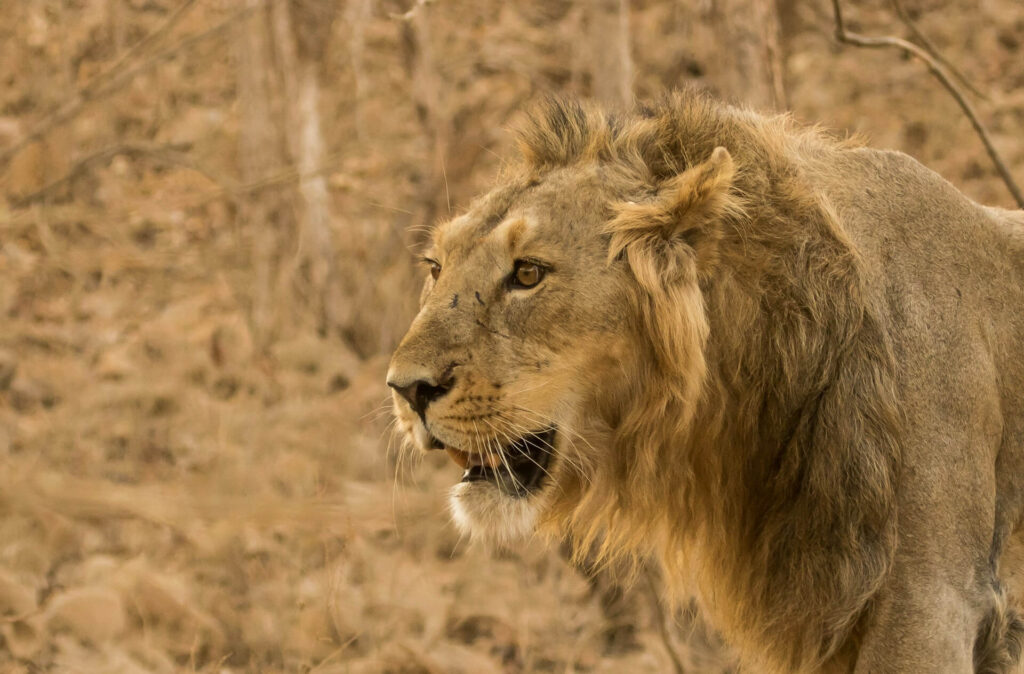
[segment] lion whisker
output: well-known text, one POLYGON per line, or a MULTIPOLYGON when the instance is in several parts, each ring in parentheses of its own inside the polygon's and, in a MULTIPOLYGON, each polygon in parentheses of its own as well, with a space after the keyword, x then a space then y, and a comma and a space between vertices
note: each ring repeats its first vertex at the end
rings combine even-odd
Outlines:
MULTIPOLYGON (((592 484, 592 480, 588 473, 584 467, 584 460, 570 433, 566 438, 569 449, 576 454, 575 460, 571 455, 565 452, 558 453, 555 447, 541 437, 540 441, 547 449, 552 454, 558 454, 561 460, 565 461, 568 466, 588 484, 592 484)), ((530 429, 518 423, 504 415, 500 411, 496 414, 502 422, 507 426, 511 428, 516 435, 523 435, 531 433, 530 429)), ((545 473, 553 478, 549 472, 545 469, 545 473)))
POLYGON ((365 421, 369 419, 372 421, 376 421, 386 413, 393 412, 394 408, 393 399, 389 393, 380 403, 368 412, 360 417, 360 421, 365 421))
MULTIPOLYGON (((496 439, 491 437, 487 438, 488 448, 488 457, 493 453, 501 463, 511 479, 514 489, 518 491, 523 485, 520 484, 510 466, 496 439)), ((504 486, 503 478, 500 473, 496 473, 497 480, 504 486)))
MULTIPOLYGON (((547 452, 552 455, 556 454, 556 448, 549 442, 542 438, 538 438, 539 442, 545 447, 547 452)), ((560 457, 575 470, 580 471, 582 467, 582 465, 574 463, 570 456, 564 456, 560 457)), ((508 420, 504 421, 515 427, 516 433, 524 434, 529 433, 529 430, 525 427, 513 424, 508 420)), ((550 477, 550 472, 545 471, 550 477)))
MULTIPOLYGON (((508 442, 510 447, 515 445, 516 440, 504 431, 496 427, 485 419, 484 421, 497 433, 503 437, 508 442)), ((525 452, 520 451, 520 453, 544 473, 548 477, 554 481, 554 479, 550 472, 525 452)))
MULTIPOLYGON (((570 448, 576 455, 578 462, 574 462, 569 456, 563 454, 562 458, 581 476, 589 483, 593 482, 584 467, 585 463, 583 455, 575 444, 574 436, 585 443, 595 452, 597 451, 589 441, 577 432, 566 426, 558 426, 559 432, 563 432, 570 448)), ((532 417, 543 424, 550 424, 557 425, 554 419, 547 418, 537 412, 518 406, 514 406, 518 411, 532 417)), ((548 443, 542 440, 553 453, 556 449, 548 443)), ((512 420, 501 417, 508 423, 512 420)), ((526 428, 522 427, 523 432, 529 432, 526 428)))
MULTIPOLYGON (((493 453, 506 470, 511 478, 513 487, 517 490, 524 486, 519 484, 514 473, 500 449, 500 447, 496 450, 492 449, 492 445, 495 441, 494 438, 481 434, 474 418, 473 424, 478 440, 483 436, 484 442, 484 454, 487 459, 487 463, 490 463, 490 459, 493 453)), ((496 472, 495 476, 502 488, 505 487, 504 479, 500 472, 496 472)))

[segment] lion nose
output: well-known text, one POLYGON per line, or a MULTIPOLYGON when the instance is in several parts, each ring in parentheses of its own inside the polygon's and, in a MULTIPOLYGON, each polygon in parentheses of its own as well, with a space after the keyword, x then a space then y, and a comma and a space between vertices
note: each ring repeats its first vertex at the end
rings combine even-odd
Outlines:
POLYGON ((409 384, 403 384, 397 381, 389 379, 387 384, 409 402, 413 410, 423 419, 427 406, 432 402, 440 398, 450 391, 454 383, 454 378, 449 375, 443 378, 436 384, 423 379, 414 381, 409 384))

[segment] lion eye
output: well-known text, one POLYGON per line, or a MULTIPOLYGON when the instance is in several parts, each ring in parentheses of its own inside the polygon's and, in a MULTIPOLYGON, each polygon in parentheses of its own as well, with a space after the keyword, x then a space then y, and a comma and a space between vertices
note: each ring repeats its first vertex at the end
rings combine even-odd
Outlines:
POLYGON ((524 260, 518 260, 515 264, 514 271, 512 277, 512 286, 518 288, 531 288, 537 285, 544 276, 544 268, 535 263, 524 260))
POLYGON ((431 277, 435 280, 437 280, 441 271, 441 266, 438 262, 434 261, 429 261, 431 277))

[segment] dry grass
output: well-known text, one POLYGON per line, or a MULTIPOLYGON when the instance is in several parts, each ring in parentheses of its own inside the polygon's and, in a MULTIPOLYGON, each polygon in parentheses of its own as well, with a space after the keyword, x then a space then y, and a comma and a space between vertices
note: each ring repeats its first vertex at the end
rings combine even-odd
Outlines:
MULTIPOLYGON (((504 129, 530 95, 543 88, 590 94, 592 74, 574 37, 584 24, 577 2, 435 0, 403 20, 411 2, 358 0, 331 18, 312 0, 291 20, 303 29, 293 57, 316 53, 320 158, 303 169, 303 144, 287 133, 290 110, 279 75, 281 35, 253 33, 253 18, 274 19, 274 1, 58 0, 0 3, 0 273, 0 672, 665 672, 673 668, 662 630, 689 671, 715 671, 685 615, 663 621, 644 586, 611 603, 541 542, 494 554, 468 547, 447 522, 443 495, 457 472, 441 457, 402 462, 389 444, 389 412, 383 378, 387 357, 414 311, 416 274, 412 252, 422 229, 482 188, 512 145, 504 129), (266 109, 254 115, 241 86, 253 35, 265 41, 266 109), (310 213, 326 207, 329 270, 311 247, 310 213), (313 47, 302 40, 327 24, 313 47)), ((978 200, 1009 206, 1007 196, 965 121, 916 64, 885 54, 848 53, 831 44, 831 17, 812 4, 796 2, 784 17, 788 96, 798 116, 871 135, 874 144, 909 150, 978 200)), ((926 10, 919 25, 991 98, 977 104, 1019 180, 1024 174, 1024 6, 1014 0, 905 3, 926 10)), ((691 2, 632 2, 634 90, 643 97, 697 76, 715 48, 691 2)), ((878 1, 850 17, 864 32, 892 32, 899 26, 878 1)))

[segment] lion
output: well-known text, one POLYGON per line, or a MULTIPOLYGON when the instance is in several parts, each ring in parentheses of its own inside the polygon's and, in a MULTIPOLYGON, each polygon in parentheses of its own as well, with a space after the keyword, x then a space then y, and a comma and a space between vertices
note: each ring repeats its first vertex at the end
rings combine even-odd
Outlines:
POLYGON ((435 230, 423 259, 428 269, 418 314, 394 354, 387 375, 403 437, 422 451, 444 450, 464 473, 449 497, 456 525, 476 539, 507 546, 535 532, 572 540, 581 556, 595 550, 600 561, 656 564, 671 597, 681 603, 692 596, 739 657, 744 672, 1004 672, 1016 666, 1024 633, 1014 561, 1024 558, 1020 528, 1024 496, 1024 214, 978 205, 910 157, 798 125, 786 116, 764 116, 687 90, 615 115, 576 101, 552 100, 538 105, 518 134, 522 158, 505 168, 495 188, 435 230))

